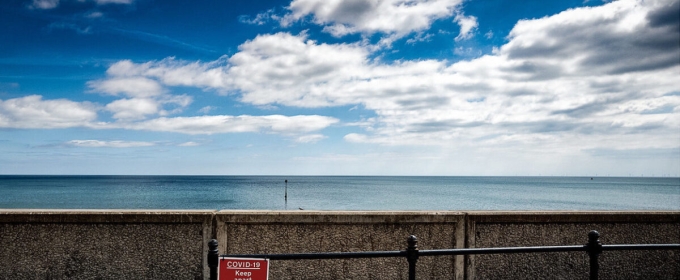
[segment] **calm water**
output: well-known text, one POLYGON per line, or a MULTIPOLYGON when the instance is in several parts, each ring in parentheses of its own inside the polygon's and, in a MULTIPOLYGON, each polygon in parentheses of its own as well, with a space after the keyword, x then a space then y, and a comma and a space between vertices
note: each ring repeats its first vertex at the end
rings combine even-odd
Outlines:
POLYGON ((369 177, 291 176, 287 177, 271 176, 0 176, 0 208, 83 209, 260 209, 275 210, 303 208, 307 210, 641 210, 645 209, 668 210, 680 210, 680 178, 644 178, 582 177, 369 177), (287 180, 288 201, 283 198, 287 180))

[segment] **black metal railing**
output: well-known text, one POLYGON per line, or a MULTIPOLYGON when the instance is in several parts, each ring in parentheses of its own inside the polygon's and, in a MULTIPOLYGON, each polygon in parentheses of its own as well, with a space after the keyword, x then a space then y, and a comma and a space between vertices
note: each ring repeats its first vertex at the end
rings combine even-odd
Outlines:
POLYGON ((444 256, 486 254, 532 253, 551 252, 568 252, 583 251, 588 253, 590 270, 589 275, 591 280, 598 279, 599 268, 598 257, 604 251, 635 250, 680 250, 680 244, 630 244, 602 245, 599 239, 600 235, 597 231, 593 230, 588 233, 588 242, 584 245, 552 246, 516 247, 479 248, 451 249, 419 250, 416 236, 412 235, 407 238, 407 249, 402 251, 376 251, 354 252, 330 252, 308 253, 278 254, 253 254, 219 255, 217 240, 213 239, 209 242, 208 263, 210 270, 210 280, 217 280, 217 271, 220 257, 249 258, 259 258, 273 260, 329 259, 372 258, 403 257, 407 259, 409 270, 409 280, 416 280, 416 264, 420 256, 444 256))

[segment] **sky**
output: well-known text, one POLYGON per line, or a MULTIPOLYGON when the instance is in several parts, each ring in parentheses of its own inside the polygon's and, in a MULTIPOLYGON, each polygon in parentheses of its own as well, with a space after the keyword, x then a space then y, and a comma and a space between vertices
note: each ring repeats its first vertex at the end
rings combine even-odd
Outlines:
POLYGON ((458 176, 680 176, 680 0, 557 0, 294 0, 290 1, 144 0, 5 0, 0 7, 0 174, 243 175, 421 175, 458 176))

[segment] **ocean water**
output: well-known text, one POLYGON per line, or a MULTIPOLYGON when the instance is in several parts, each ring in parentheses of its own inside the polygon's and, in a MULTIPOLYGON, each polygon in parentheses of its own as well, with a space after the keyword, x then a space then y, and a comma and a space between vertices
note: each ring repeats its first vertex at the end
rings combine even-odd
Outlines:
POLYGON ((446 177, 336 176, 59 176, 38 176, 0 175, 0 208, 67 209, 217 209, 308 210, 680 210, 680 178, 593 177, 534 177, 446 177))

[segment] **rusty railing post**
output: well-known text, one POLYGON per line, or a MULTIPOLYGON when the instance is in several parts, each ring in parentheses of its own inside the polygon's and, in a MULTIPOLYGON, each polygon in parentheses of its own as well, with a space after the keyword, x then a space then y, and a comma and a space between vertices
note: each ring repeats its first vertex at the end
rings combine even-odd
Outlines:
POLYGON ((416 263, 418 259, 419 255, 417 240, 416 236, 412 235, 408 237, 407 241, 408 245, 407 250, 407 259, 409 266, 409 280, 415 280, 416 278, 416 263))
POLYGON ((597 280, 599 276, 599 267, 598 258, 602 250, 602 245, 599 239, 600 235, 597 231, 591 230, 588 234, 588 242, 586 245, 586 251, 590 258, 590 280, 597 280))
POLYGON ((217 275, 218 272, 219 258, 218 243, 216 239, 213 239, 209 241, 208 246, 209 247, 208 256, 207 262, 210 269, 210 280, 218 280, 217 275))

